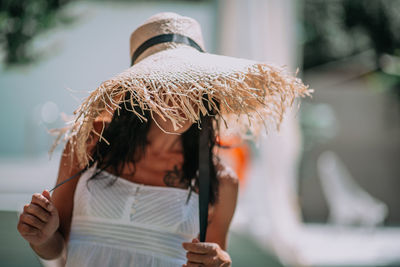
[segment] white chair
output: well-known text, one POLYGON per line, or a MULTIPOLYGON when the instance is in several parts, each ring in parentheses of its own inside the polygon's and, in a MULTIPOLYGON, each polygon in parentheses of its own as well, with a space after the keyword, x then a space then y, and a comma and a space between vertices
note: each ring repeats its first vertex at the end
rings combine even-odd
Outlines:
POLYGON ((385 203, 373 197, 360 186, 355 181, 344 164, 334 152, 330 151, 326 151, 321 154, 317 163, 319 176, 321 183, 329 208, 329 222, 335 224, 340 225, 375 226, 382 224, 388 213, 388 209, 385 203))

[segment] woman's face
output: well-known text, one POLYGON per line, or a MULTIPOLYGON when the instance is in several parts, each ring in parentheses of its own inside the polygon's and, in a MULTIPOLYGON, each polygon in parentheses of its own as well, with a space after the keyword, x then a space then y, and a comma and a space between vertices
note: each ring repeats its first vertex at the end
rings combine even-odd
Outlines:
MULTIPOLYGON (((183 126, 176 130, 174 130, 173 124, 170 119, 166 118, 165 122, 158 114, 154 113, 153 114, 153 119, 157 125, 163 129, 165 131, 170 133, 181 134, 187 131, 193 124, 185 115, 183 111, 179 111, 180 117, 183 119, 185 119, 183 123, 181 121, 180 125, 183 126)), ((195 112, 198 112, 198 107, 192 101, 188 100, 192 107, 195 112)), ((168 106, 173 107, 173 102, 169 99, 165 99, 166 103, 167 102, 168 106)), ((179 99, 174 100, 179 102, 179 99)))
POLYGON ((169 133, 181 134, 187 131, 193 124, 190 120, 185 120, 185 121, 180 129, 174 130, 173 124, 170 119, 166 118, 165 122, 158 114, 153 113, 153 122, 154 120, 156 125, 157 125, 165 131, 169 133))

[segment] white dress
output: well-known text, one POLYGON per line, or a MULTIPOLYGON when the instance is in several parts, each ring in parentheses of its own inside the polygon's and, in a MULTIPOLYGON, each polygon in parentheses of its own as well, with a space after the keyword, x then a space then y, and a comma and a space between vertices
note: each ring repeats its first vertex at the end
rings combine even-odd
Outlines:
POLYGON ((189 190, 169 187, 154 186, 137 184, 103 171, 96 179, 88 181, 94 172, 95 166, 82 175, 77 185, 74 198, 74 205, 66 266, 77 267, 89 266, 94 267, 100 266, 171 267, 182 266, 186 261, 186 252, 182 247, 182 242, 189 242, 198 235, 199 228, 198 201, 198 193, 192 192, 188 202, 186 203, 189 190))

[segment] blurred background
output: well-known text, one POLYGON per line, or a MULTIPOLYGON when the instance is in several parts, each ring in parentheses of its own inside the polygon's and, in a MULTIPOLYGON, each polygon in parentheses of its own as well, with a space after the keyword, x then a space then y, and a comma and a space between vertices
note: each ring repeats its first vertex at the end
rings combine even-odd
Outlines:
MULTIPOLYGON (((18 212, 25 203, 29 202, 32 194, 52 187, 55 183, 62 144, 50 159, 47 152, 55 139, 48 134, 49 129, 61 127, 85 96, 102 82, 129 67, 129 34, 150 16, 158 12, 169 11, 192 17, 200 22, 208 52, 287 65, 288 70, 299 75, 315 92, 312 99, 303 99, 300 109, 295 108, 287 114, 280 132, 272 132, 258 143, 246 143, 221 152, 221 157, 237 171, 241 181, 239 202, 231 228, 228 250, 233 260, 233 266, 400 266, 400 84, 400 0, 183 0, 179 1, 101 0, 83 1, 73 0, 2 0, 0 4, 0 125, 0 266, 50 266, 55 263, 39 260, 16 230, 18 212)), ((226 143, 237 144, 237 139, 226 139, 226 143)))

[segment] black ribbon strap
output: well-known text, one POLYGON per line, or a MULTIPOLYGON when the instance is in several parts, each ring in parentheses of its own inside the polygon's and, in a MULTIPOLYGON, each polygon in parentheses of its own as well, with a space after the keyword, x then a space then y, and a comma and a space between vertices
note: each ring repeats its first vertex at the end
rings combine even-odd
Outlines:
POLYGON ((199 147, 199 209, 200 231, 200 242, 205 242, 207 228, 208 222, 208 208, 210 196, 210 155, 209 151, 210 149, 209 145, 210 123, 210 119, 208 116, 203 118, 202 124, 202 128, 200 132, 199 147))
POLYGON ((131 66, 132 66, 138 57, 148 48, 157 44, 168 42, 181 43, 186 44, 197 49, 198 51, 203 52, 205 51, 194 41, 194 40, 189 37, 183 35, 177 34, 171 33, 173 34, 162 34, 151 38, 146 41, 137 48, 133 54, 131 60, 131 66))
POLYGON ((67 179, 61 182, 54 187, 50 190, 49 189, 49 193, 51 192, 60 186, 70 181, 71 180, 76 178, 91 167, 94 163, 93 161, 91 162, 81 170, 73 175, 67 179))

